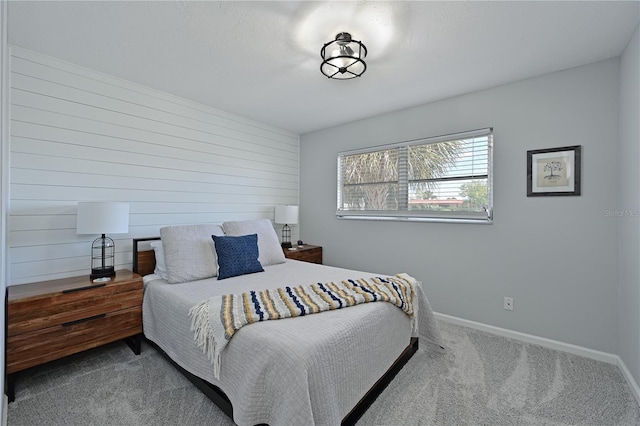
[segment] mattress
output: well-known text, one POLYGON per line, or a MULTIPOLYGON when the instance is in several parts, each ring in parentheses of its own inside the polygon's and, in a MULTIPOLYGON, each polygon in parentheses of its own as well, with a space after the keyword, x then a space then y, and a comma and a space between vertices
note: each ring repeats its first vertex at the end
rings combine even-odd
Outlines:
MULTIPOLYGON (((233 406, 233 420, 240 425, 253 425, 263 423, 274 425, 298 425, 302 424, 337 425, 392 364, 409 342, 412 335, 411 319, 391 303, 377 302, 302 317, 260 322, 242 328, 236 333, 222 353, 220 379, 215 379, 213 366, 204 353, 195 345, 188 312, 192 306, 212 296, 270 288, 389 275, 349 270, 291 260, 284 263, 265 267, 265 272, 220 280, 213 278, 179 284, 170 284, 155 275, 146 275, 143 308, 144 335, 155 343, 185 370, 219 387, 227 395, 233 406)), ((418 325, 421 338, 440 344, 439 332, 429 304, 419 287, 416 292, 419 318, 418 325)))

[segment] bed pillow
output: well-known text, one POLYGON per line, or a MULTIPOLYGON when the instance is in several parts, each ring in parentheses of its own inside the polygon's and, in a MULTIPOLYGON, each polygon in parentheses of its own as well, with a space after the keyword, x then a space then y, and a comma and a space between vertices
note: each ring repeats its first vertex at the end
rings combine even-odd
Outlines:
POLYGON ((278 237, 272 224, 269 219, 259 219, 261 220, 237 221, 224 222, 222 226, 224 230, 225 235, 230 236, 239 236, 253 234, 257 234, 258 238, 259 260, 262 266, 267 266, 286 262, 283 250, 279 242, 278 237))
POLYGON ((213 277, 217 275, 217 268, 215 252, 211 235, 221 236, 225 234, 219 225, 199 224, 197 225, 183 225, 163 227, 160 230, 168 276, 167 281, 173 284, 213 277))
POLYGON ((254 234, 241 236, 220 236, 212 235, 216 252, 218 269, 217 274, 219 280, 237 276, 265 271, 258 259, 259 254, 258 245, 258 235, 254 234))
POLYGON ((163 246, 161 241, 155 241, 149 244, 154 251, 155 255, 155 266, 154 273, 162 278, 162 279, 167 280, 168 278, 167 270, 165 260, 163 246))

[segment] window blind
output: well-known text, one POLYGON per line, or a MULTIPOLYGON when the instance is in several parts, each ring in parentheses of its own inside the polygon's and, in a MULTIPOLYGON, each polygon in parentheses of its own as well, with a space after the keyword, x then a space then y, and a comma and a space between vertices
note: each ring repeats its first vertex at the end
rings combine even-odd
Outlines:
POLYGON ((492 163, 493 133, 491 128, 483 129, 339 153, 338 160, 337 216, 341 218, 358 218, 363 219, 396 220, 464 221, 482 223, 491 223, 493 214, 492 191, 492 163))

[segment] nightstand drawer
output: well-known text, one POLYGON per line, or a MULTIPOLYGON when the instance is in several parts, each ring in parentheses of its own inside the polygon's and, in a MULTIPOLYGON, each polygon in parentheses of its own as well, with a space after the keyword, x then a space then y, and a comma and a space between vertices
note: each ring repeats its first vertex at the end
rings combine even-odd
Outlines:
POLYGON ((285 257, 289 259, 297 260, 312 263, 322 264, 322 246, 305 245, 292 250, 284 249, 285 257))
POLYGON ((101 314, 138 306, 142 304, 143 291, 139 282, 132 281, 122 285, 98 287, 66 293, 61 292, 35 300, 31 298, 13 302, 8 305, 8 316, 10 320, 7 329, 9 336, 62 324, 101 314))
POLYGON ((88 349, 125 338, 142 332, 142 309, 139 305, 128 309, 76 319, 68 323, 7 337, 7 373, 12 373, 18 371, 88 349))

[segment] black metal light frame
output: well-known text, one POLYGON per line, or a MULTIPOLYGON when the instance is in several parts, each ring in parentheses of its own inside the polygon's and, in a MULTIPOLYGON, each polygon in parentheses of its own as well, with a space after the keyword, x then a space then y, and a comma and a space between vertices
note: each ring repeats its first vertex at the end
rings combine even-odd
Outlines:
POLYGON ((284 224, 284 225, 282 229, 282 241, 281 246, 284 248, 291 248, 292 244, 290 240, 291 238, 291 230, 288 224, 284 224))
POLYGON ((323 74, 329 78, 343 80, 359 77, 366 71, 367 67, 363 59, 367 54, 366 46, 360 41, 352 39, 350 34, 346 32, 337 33, 335 40, 329 42, 323 45, 320 53, 323 61, 319 68, 323 74), (337 59, 342 60, 346 59, 350 61, 349 65, 343 66, 337 65, 332 62, 337 59), (326 58, 327 53, 332 51, 336 47, 342 54, 326 58), (358 50, 353 50, 349 45, 355 45, 358 50), (362 68, 360 72, 354 70, 360 67, 362 68), (326 64, 331 72, 329 72, 325 68, 326 64))
POLYGON ((94 240, 92 244, 92 253, 91 260, 92 266, 90 278, 91 280, 115 276, 114 260, 115 250, 115 244, 112 239, 102 234, 102 236, 94 240))

